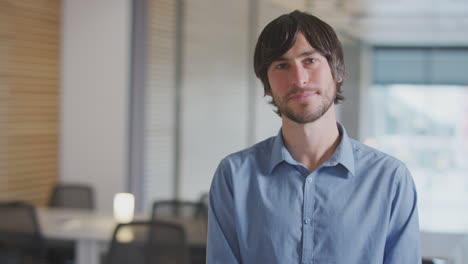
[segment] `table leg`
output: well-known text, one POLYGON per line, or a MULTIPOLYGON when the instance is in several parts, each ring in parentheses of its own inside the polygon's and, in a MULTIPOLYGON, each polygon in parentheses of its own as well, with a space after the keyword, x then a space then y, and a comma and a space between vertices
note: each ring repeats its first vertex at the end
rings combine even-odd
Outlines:
POLYGON ((100 264, 100 245, 98 241, 92 240, 79 240, 77 241, 76 242, 76 264, 100 264))

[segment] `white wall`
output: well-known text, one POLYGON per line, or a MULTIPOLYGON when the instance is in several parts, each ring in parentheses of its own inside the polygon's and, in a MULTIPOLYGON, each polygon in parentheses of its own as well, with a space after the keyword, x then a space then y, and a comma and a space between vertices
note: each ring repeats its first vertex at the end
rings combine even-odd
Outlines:
POLYGON ((248 94, 248 81, 247 76, 250 59, 248 55, 248 1, 206 0, 202 1, 185 1, 184 36, 182 82, 182 119, 181 181, 180 192, 182 197, 186 199, 197 199, 201 193, 208 191, 213 174, 220 160, 229 153, 245 148, 247 144, 248 94))
POLYGON ((127 125, 129 88, 131 4, 131 0, 64 0, 62 13, 61 104, 61 114, 60 133, 61 137, 60 152, 60 181, 69 183, 76 182, 89 183, 95 188, 97 209, 108 211, 112 210, 112 200, 114 193, 124 191, 126 187, 127 162, 127 125))

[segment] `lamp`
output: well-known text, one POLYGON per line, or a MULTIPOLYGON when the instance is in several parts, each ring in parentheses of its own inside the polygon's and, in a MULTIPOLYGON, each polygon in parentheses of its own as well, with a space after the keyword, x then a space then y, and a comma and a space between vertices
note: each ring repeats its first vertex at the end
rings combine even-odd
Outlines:
POLYGON ((113 207, 114 217, 118 222, 123 223, 127 223, 132 221, 133 220, 134 208, 134 198, 133 194, 129 193, 118 193, 114 195, 114 200, 113 207))

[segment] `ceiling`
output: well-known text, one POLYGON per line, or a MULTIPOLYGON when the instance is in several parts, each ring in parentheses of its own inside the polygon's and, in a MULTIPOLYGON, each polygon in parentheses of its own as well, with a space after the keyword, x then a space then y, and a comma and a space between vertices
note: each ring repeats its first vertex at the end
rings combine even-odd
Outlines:
POLYGON ((332 25, 340 32, 372 44, 389 45, 427 45, 450 46, 468 46, 468 0, 291 0, 287 1, 271 0, 275 4, 291 10, 295 9, 308 10, 332 25))

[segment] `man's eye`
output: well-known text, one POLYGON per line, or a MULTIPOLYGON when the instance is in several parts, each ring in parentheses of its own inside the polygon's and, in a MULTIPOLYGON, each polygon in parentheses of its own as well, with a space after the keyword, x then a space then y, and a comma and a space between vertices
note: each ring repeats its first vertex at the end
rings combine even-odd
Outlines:
POLYGON ((274 67, 277 69, 284 69, 288 66, 287 65, 286 63, 282 63, 278 64, 274 67))
POLYGON ((311 64, 317 61, 316 60, 315 58, 309 58, 307 59, 306 60, 307 65, 308 64, 311 64))

